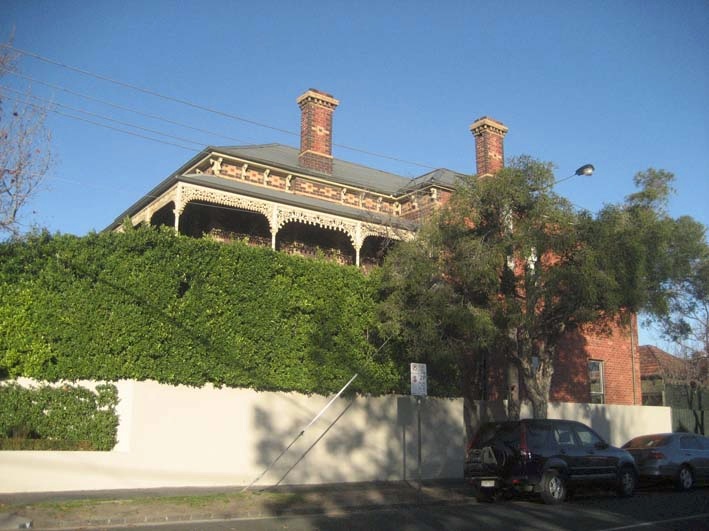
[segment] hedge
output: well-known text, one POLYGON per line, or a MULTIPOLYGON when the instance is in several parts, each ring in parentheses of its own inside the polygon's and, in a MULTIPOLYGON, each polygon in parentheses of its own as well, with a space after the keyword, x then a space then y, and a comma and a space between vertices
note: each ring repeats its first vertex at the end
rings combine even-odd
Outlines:
POLYGON ((115 386, 107 384, 97 386, 95 392, 83 387, 67 385, 56 387, 45 385, 35 388, 25 388, 13 383, 0 384, 0 450, 110 450, 116 445, 118 418, 115 409, 118 402, 118 394, 115 386))
POLYGON ((208 382, 233 387, 329 394, 337 390, 356 372, 361 376, 352 384, 355 391, 376 394, 402 392, 403 371, 409 371, 393 355, 370 340, 376 325, 376 275, 366 276, 359 269, 279 253, 238 242, 226 244, 180 236, 172 230, 147 227, 119 233, 94 233, 84 237, 41 233, 0 244, 0 378, 24 376, 47 381, 86 379, 108 381, 131 379, 200 386, 208 382))

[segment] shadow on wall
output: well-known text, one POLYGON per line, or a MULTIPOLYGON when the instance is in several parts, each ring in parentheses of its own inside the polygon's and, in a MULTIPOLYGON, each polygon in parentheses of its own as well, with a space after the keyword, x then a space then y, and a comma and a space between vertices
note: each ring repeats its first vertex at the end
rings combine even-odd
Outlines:
MULTIPOLYGON (((574 420, 584 423, 592 428, 609 443, 616 446, 622 445, 633 437, 649 433, 657 433, 671 431, 672 422, 670 408, 656 406, 610 405, 564 402, 549 402, 548 418, 574 420)), ((503 421, 507 419, 504 401, 477 402, 466 403, 465 412, 468 440, 475 434, 482 422, 503 421)), ((520 414, 521 418, 532 418, 532 410, 530 402, 523 402, 520 414)))
POLYGON ((418 419, 420 410, 421 426, 421 478, 426 479, 461 479, 465 441, 462 416, 462 400, 423 398, 419 407, 412 397, 400 396, 338 398, 313 424, 309 424, 329 402, 323 396, 279 395, 270 403, 260 403, 255 407, 253 421, 257 462, 264 472, 253 482, 256 487, 283 485, 367 481, 418 480, 418 419))
MULTIPOLYGON (((589 354, 587 348, 588 342, 584 335, 578 330, 574 330, 563 337, 558 348, 557 359, 555 363, 555 371, 552 377, 550 397, 550 401, 562 401, 585 402, 589 401, 588 362, 589 354)), ((603 333, 602 329, 594 330, 598 335, 603 333)))

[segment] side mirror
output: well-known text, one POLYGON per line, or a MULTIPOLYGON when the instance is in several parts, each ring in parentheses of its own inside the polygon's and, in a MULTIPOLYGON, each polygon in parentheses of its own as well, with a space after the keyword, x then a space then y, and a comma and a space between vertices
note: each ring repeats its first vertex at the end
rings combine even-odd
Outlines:
POLYGON ((609 446, 609 444, 603 441, 597 441, 594 446, 598 449, 601 450, 607 449, 609 446))

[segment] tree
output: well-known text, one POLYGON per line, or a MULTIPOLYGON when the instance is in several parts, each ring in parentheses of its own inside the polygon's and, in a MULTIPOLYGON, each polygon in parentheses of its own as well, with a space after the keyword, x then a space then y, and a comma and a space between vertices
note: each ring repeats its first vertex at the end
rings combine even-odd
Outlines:
MULTIPOLYGON (((608 328, 615 322, 626 322, 632 313, 643 309, 657 316, 667 309, 668 280, 680 275, 689 256, 705 245, 695 230, 681 238, 677 233, 684 224, 667 217, 660 205, 665 200, 671 184, 670 174, 647 173, 635 180, 642 189, 620 206, 609 206, 596 217, 578 209, 551 190, 555 181, 551 165, 526 157, 519 157, 493 177, 471 177, 460 182, 449 203, 425 226, 416 242, 401 244, 391 255, 383 271, 383 317, 389 333, 396 333, 403 346, 415 353, 424 336, 429 350, 454 356, 464 352, 468 362, 458 361, 461 390, 465 398, 479 398, 478 389, 470 387, 472 381, 460 378, 463 366, 485 366, 486 355, 493 351, 504 354, 509 365, 518 371, 536 417, 546 417, 550 386, 559 342, 568 332, 591 323, 608 328), (668 251, 666 256, 653 253, 657 246, 668 251), (436 350, 435 341, 443 346, 436 350)), ((519 414, 518 404, 513 402, 512 417, 519 414)))
POLYGON ((658 321, 664 335, 670 340, 675 342, 680 346, 681 354, 688 359, 709 358, 709 256, 704 256, 692 262, 687 276, 678 279, 671 285, 672 295, 667 314, 663 315, 658 321))
MULTIPOLYGON (((16 98, 9 92, 0 90, 0 232, 15 236, 21 232, 20 217, 33 198, 43 182, 51 163, 51 154, 49 148, 51 136, 45 125, 45 112, 40 108, 30 103, 27 97, 16 98)), ((16 58, 7 46, 0 46, 0 78, 16 70, 16 58)))

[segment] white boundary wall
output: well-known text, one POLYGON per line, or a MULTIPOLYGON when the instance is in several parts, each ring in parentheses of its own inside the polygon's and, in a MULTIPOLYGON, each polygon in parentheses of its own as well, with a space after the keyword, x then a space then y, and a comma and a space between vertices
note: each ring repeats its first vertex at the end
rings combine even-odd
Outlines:
MULTIPOLYGON (((329 397, 291 393, 274 393, 230 388, 171 386, 150 382, 122 381, 117 383, 120 397, 118 443, 112 452, 0 451, 0 493, 164 487, 249 485, 263 472, 329 402, 329 397)), ((358 481, 417 479, 417 429, 415 401, 409 396, 338 398, 256 485, 323 483, 358 481)), ((428 399, 421 404, 423 479, 461 477, 465 442, 463 419, 463 400, 428 399)))
MULTIPOLYGON (((150 382, 122 381, 117 383, 120 397, 118 443, 112 452, 0 451, 0 493, 168 487, 249 485, 261 474, 329 402, 328 397, 227 388, 171 386, 150 382)), ((407 396, 340 398, 297 440, 286 454, 257 482, 256 486, 361 481, 417 480, 417 423, 415 399, 407 396)), ((422 404, 422 479, 462 478, 465 443, 463 399, 423 399, 422 404)), ((671 431, 670 408, 633 406, 603 406, 583 404, 550 404, 548 417, 577 419, 590 425, 616 446, 638 434, 671 431)), ((477 403, 477 418, 489 418, 502 410, 501 403, 477 403)))

